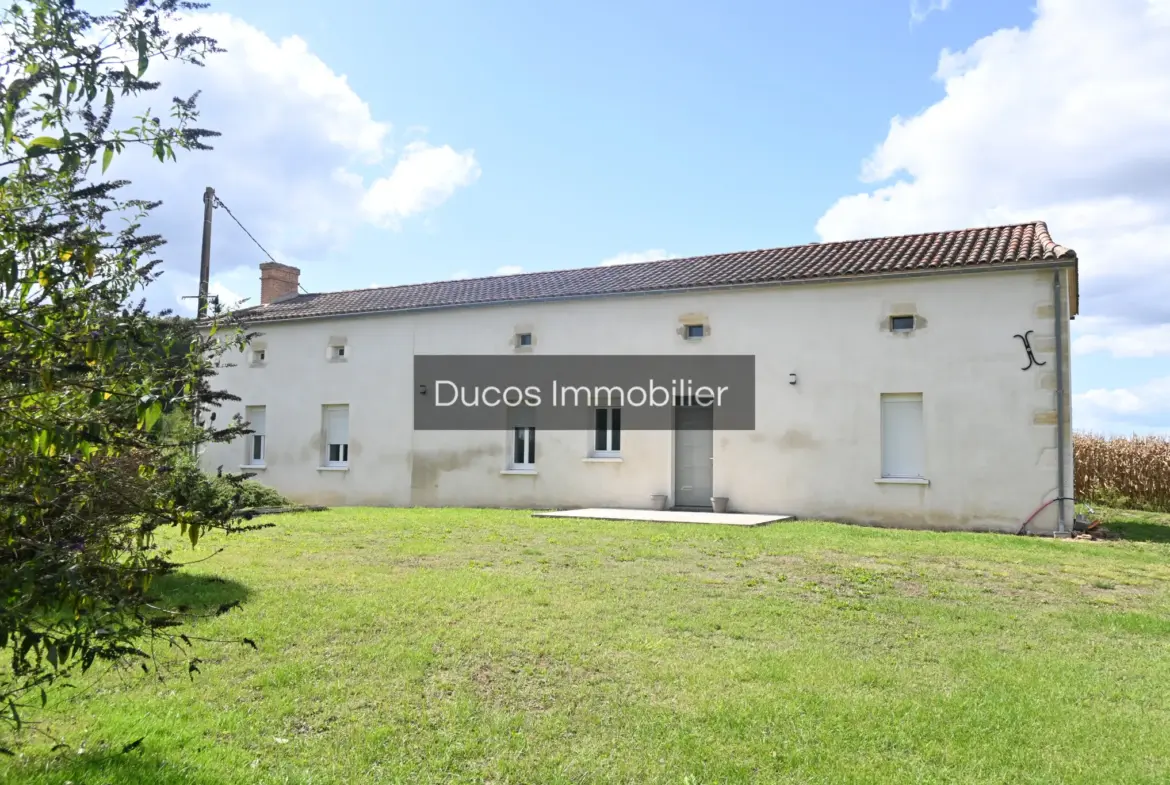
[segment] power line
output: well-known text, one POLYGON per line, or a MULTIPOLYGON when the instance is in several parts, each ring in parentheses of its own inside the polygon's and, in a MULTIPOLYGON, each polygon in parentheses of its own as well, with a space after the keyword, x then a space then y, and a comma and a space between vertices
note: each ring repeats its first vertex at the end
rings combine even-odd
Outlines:
MULTIPOLYGON (((216 207, 222 207, 232 219, 239 227, 265 255, 269 261, 277 262, 272 256, 256 239, 232 212, 228 206, 218 196, 214 196, 216 207)), ((298 284, 299 288, 308 293, 304 288, 298 284)))
POLYGON ((237 218, 223 201, 217 196, 215 196, 215 204, 219 207, 223 207, 228 214, 233 220, 265 255, 269 261, 276 262, 270 253, 266 250, 237 218))

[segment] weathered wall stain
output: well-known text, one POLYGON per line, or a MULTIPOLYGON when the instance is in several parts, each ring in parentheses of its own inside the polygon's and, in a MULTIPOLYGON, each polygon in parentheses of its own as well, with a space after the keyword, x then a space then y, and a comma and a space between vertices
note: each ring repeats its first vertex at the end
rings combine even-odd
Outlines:
POLYGON ((883 528, 952 531, 1016 532, 1023 521, 1009 514, 972 508, 971 513, 961 515, 937 510, 915 509, 892 510, 872 509, 839 517, 833 516, 831 520, 849 524, 883 528))
POLYGON ((400 452, 380 452, 375 459, 379 465, 384 465, 397 464, 401 463, 409 468, 411 457, 409 451, 404 451, 400 452))
POLYGON ((315 431, 310 439, 301 447, 299 459, 302 464, 307 464, 312 461, 316 461, 319 465, 321 459, 323 447, 323 436, 319 431, 315 431))
POLYGON ((468 468, 483 459, 492 458, 494 463, 498 463, 497 458, 503 454, 503 447, 499 444, 477 446, 462 450, 450 450, 416 451, 412 453, 411 468, 411 490, 433 489, 438 487, 440 478, 444 473, 468 468))
MULTIPOLYGON (((769 443, 776 448, 788 450, 797 449, 813 449, 820 446, 818 441, 807 431, 793 428, 787 430, 779 436, 770 436, 764 432, 755 431, 747 433, 747 440, 753 444, 762 444, 769 443)), ((728 439, 725 437, 721 441, 720 447, 726 448, 730 445, 728 439)))
POLYGON ((776 439, 777 446, 783 449, 813 449, 817 447, 818 443, 809 432, 798 429, 789 429, 776 439))

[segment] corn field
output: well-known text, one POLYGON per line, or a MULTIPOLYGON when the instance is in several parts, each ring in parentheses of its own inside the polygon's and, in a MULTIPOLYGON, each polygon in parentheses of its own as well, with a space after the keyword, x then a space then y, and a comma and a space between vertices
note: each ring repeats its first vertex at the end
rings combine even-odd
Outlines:
POLYGON ((1165 512, 1170 512, 1170 437, 1160 436, 1106 437, 1095 434, 1079 432, 1074 434, 1074 466, 1075 494, 1078 500, 1107 506, 1165 512))

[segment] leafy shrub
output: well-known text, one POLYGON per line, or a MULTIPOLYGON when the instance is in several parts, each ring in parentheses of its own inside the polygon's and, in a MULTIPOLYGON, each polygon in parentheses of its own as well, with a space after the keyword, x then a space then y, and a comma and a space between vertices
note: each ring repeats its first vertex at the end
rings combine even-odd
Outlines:
POLYGON ((175 97, 156 113, 145 111, 152 93, 162 87, 152 63, 200 65, 220 48, 181 18, 202 6, 191 0, 131 0, 103 15, 93 15, 71 0, 9 0, 0 14, 4 59, 0 72, 0 154, 4 169, 0 184, 0 528, 0 724, 20 729, 28 712, 45 706, 48 691, 86 673, 97 662, 158 668, 155 651, 177 652, 198 672, 192 637, 182 629, 200 616, 151 593, 155 580, 184 567, 155 536, 162 527, 175 528, 195 546, 206 531, 234 533, 252 530, 235 502, 247 494, 240 475, 210 478, 194 465, 193 452, 203 444, 228 442, 245 432, 239 420, 214 425, 214 410, 237 396, 211 386, 223 355, 247 345, 243 324, 200 301, 205 326, 149 313, 141 296, 161 273, 163 238, 143 231, 143 222, 159 203, 125 193, 129 181, 107 178, 106 169, 122 152, 147 151, 161 163, 208 146, 215 132, 197 127, 197 99, 175 97), (158 432, 163 413, 184 410, 207 415, 186 438, 174 440, 158 432))
MULTIPOLYGON (((245 508, 290 506, 292 502, 276 490, 252 478, 241 480, 221 475, 205 475, 210 482, 202 501, 216 508, 245 508)), ((177 408, 159 418, 158 437, 169 444, 187 445, 192 443, 199 430, 186 409, 177 408)), ((183 451, 174 457, 184 472, 204 474, 190 451, 183 451)), ((190 486, 195 487, 194 475, 190 486)))
POLYGON ((234 494, 240 493, 237 506, 243 508, 288 506, 292 502, 276 490, 253 479, 244 480, 237 488, 216 478, 215 485, 224 498, 231 498, 234 494))

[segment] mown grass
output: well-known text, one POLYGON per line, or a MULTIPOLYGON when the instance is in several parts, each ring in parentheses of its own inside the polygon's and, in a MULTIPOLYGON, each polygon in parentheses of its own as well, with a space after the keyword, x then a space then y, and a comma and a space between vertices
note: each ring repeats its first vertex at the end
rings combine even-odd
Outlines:
MULTIPOLYGON (((242 609, 199 624, 202 636, 252 636, 261 648, 203 646, 201 673, 190 680, 182 667, 162 681, 132 671, 109 673, 76 697, 50 704, 45 731, 69 743, 62 751, 37 734, 18 739, 19 758, 0 760, 0 781, 14 783, 339 783, 798 782, 1164 783, 1170 777, 1170 548, 1160 535, 1119 542, 1076 542, 992 535, 906 532, 801 521, 756 529, 535 519, 520 511, 351 509, 273 518, 278 527, 231 541, 228 550, 162 587, 169 599, 208 607, 243 598, 242 609), (141 737, 140 749, 120 755, 121 745, 141 737)), ((1170 532, 1170 516, 1150 516, 1134 523, 1170 532)), ((220 544, 208 539, 194 555, 220 544)))

